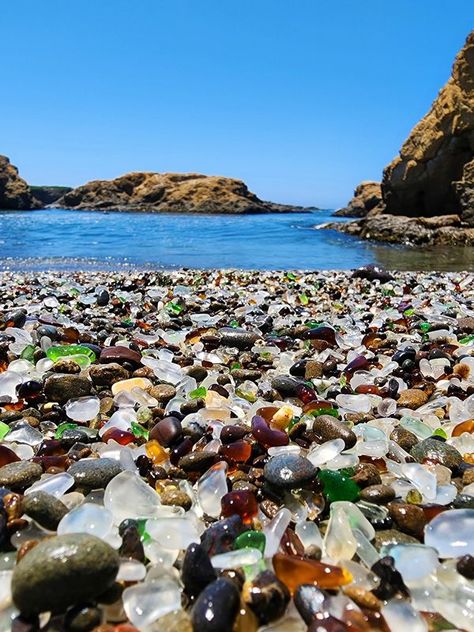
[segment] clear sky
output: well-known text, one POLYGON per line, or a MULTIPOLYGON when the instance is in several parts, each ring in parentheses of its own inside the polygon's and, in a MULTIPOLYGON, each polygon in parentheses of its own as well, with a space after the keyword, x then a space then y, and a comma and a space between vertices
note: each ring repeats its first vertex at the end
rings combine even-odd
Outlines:
POLYGON ((380 178, 382 168, 394 157, 411 128, 426 111, 448 77, 453 59, 474 24, 474 0, 193 0, 0 0, 1 81, 0 86, 0 153, 7 154, 30 184, 79 185, 91 179, 115 177, 129 171, 192 171, 243 178, 258 196, 276 201, 334 207, 346 202, 359 180, 380 178))

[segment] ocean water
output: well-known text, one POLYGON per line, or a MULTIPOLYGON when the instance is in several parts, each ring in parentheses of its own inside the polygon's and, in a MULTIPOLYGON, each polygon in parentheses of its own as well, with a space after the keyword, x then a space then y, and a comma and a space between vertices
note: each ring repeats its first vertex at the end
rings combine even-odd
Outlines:
POLYGON ((424 250, 417 248, 391 247, 364 241, 332 231, 314 228, 328 221, 348 221, 342 218, 333 218, 330 211, 317 211, 306 213, 236 216, 222 215, 188 215, 74 211, 51 209, 39 211, 0 211, 0 269, 25 270, 58 269, 89 269, 150 267, 235 268, 258 269, 349 269, 368 264, 377 264, 387 268, 407 270, 461 270, 474 268, 474 248, 465 248, 424 250))

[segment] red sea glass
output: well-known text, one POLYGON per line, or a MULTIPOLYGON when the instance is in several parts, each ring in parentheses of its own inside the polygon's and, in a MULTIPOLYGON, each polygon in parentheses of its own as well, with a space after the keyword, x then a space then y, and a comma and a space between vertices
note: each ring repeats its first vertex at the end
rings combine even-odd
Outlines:
POLYGON ((225 518, 235 515, 239 515, 245 524, 249 524, 257 514, 258 510, 258 504, 254 494, 249 491, 243 490, 241 491, 233 491, 224 495, 221 500, 221 515, 225 518))

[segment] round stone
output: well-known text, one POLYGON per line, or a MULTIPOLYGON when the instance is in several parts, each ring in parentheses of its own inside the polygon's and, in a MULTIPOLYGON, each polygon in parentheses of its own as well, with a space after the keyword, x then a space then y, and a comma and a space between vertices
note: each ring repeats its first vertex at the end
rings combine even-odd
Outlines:
POLYGON ((74 477, 75 482, 77 487, 83 487, 89 489, 104 489, 110 481, 123 470, 118 461, 108 458, 100 458, 98 459, 84 459, 72 464, 67 472, 74 477))
POLYGON ((167 384, 160 384, 152 387, 149 391, 150 396, 158 400, 158 402, 165 404, 170 400, 176 395, 176 390, 174 386, 167 384))
POLYGON ((186 594, 193 600, 201 593, 204 588, 216 579, 216 572, 211 563, 207 553, 201 544, 193 543, 188 546, 185 554, 181 571, 181 577, 186 594))
POLYGON ((56 374, 49 377, 46 381, 44 387, 45 395, 49 401, 58 402, 62 404, 66 403, 69 399, 73 399, 89 395, 92 387, 91 382, 85 377, 78 375, 62 375, 56 374))
POLYGON ((225 327, 219 330, 220 338, 220 344, 229 347, 235 347, 241 350, 250 349, 259 338, 259 334, 239 328, 225 327))
POLYGON ((427 438, 414 446, 411 450, 411 454, 415 460, 419 463, 429 462, 438 463, 452 470, 456 469, 463 461, 462 455, 457 449, 443 441, 432 438, 427 438))
POLYGON ((339 438, 343 440, 345 445, 345 449, 349 449, 354 446, 357 441, 357 437, 353 431, 343 422, 330 415, 320 415, 315 418, 313 425, 312 432, 317 438, 319 442, 324 443, 324 442, 339 438))
POLYGON ((288 489, 301 487, 310 482, 316 477, 317 469, 308 459, 299 455, 288 453, 283 453, 270 458, 264 468, 264 478, 273 486, 288 489))
POLYGON ((193 629, 202 632, 221 632, 224 630, 232 630, 234 622, 238 613, 240 602, 240 596, 236 586, 232 581, 222 578, 218 579, 206 586, 197 599, 192 612, 192 617, 193 629))
POLYGON ((157 440, 162 447, 167 447, 180 440, 183 434, 181 423, 176 417, 170 416, 159 421, 150 431, 149 438, 151 440, 157 440))
POLYGON ((92 381, 95 386, 111 387, 115 383, 129 378, 129 372, 119 364, 115 362, 110 362, 112 363, 101 365, 92 365, 89 370, 89 374, 92 381))
POLYGON ((24 496, 23 503, 23 512, 30 517, 41 526, 50 531, 55 531, 60 521, 68 512, 66 505, 54 496, 42 491, 38 491, 24 496))
POLYGON ((104 591, 114 582, 119 566, 119 558, 117 552, 99 538, 84 534, 71 534, 63 536, 56 536, 42 541, 27 553, 15 567, 12 579, 12 593, 13 601, 22 614, 26 616, 49 611, 62 612, 69 606, 91 600, 104 591))
POLYGON ((15 492, 24 490, 29 487, 42 476, 43 470, 40 464, 27 461, 16 461, 3 466, 0 469, 0 485, 9 489, 15 492))
POLYGON ((395 492, 391 486, 381 484, 379 485, 372 485, 365 488, 360 492, 360 499, 369 502, 376 504, 385 504, 391 501, 395 498, 395 492))

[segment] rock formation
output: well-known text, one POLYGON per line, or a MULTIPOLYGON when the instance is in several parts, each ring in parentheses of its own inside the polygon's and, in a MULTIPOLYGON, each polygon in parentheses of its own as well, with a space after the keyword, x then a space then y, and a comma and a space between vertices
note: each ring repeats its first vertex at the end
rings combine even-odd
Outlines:
POLYGON ((30 190, 33 196, 40 204, 45 206, 53 203, 67 193, 73 189, 71 187, 57 186, 29 186, 30 190))
POLYGON ((369 181, 363 181, 355 189, 353 198, 349 202, 346 207, 337 210, 334 214, 335 216, 350 217, 365 217, 370 212, 377 212, 383 210, 383 203, 382 199, 381 186, 379 182, 369 181))
POLYGON ((452 75, 437 97, 428 113, 414 128, 400 150, 400 154, 384 171, 382 183, 383 198, 386 206, 385 213, 412 216, 430 216, 457 213, 469 226, 474 226, 474 30, 468 37, 453 66, 452 75))
POLYGON ((116 179, 92 181, 69 192, 55 202, 54 206, 62 208, 100 210, 145 211, 180 213, 221 213, 236 214, 282 212, 297 210, 301 211, 301 208, 275 204, 260 200, 255 194, 250 192, 243 181, 226 177, 208 176, 198 174, 150 173, 138 172, 127 174, 116 179))
POLYGON ((21 210, 41 208, 42 204, 32 196, 31 192, 27 183, 18 175, 18 171, 16 167, 12 165, 7 157, 0 155, 0 209, 13 210, 21 210))
POLYGON ((453 66, 451 77, 439 93, 427 115, 416 125, 403 145, 398 156, 384 169, 381 187, 382 200, 373 200, 374 206, 368 210, 364 200, 369 195, 366 182, 356 187, 355 196, 344 211, 355 207, 365 219, 343 224, 330 224, 326 227, 362 237, 394 243, 407 243, 429 245, 442 243, 474 245, 474 30, 468 37, 453 66))

